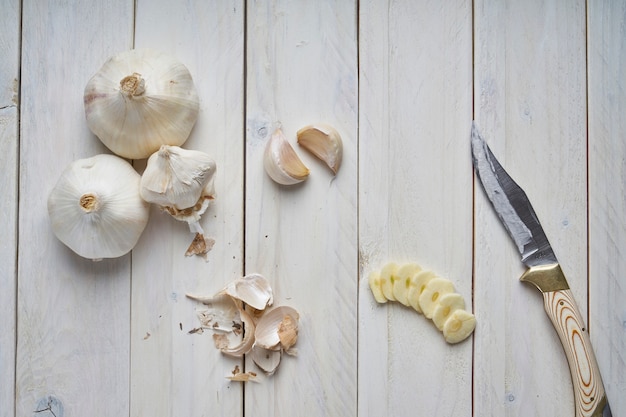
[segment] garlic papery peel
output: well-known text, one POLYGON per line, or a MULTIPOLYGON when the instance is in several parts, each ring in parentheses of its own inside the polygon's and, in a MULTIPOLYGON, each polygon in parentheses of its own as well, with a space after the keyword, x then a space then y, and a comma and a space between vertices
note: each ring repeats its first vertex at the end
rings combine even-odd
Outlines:
POLYGON ((309 125, 302 128, 297 132, 297 140, 298 144, 326 163, 327 166, 332 170, 334 174, 337 174, 342 160, 343 150, 343 146, 341 137, 334 127, 326 124, 317 124, 315 125, 309 125))
POLYGON ((98 155, 90 158, 78 160, 72 163, 65 169, 48 198, 47 206, 52 228, 57 238, 80 256, 90 259, 115 258, 128 253, 136 244, 148 221, 149 215, 149 205, 139 196, 139 186, 140 176, 127 161, 112 155, 98 155))
POLYGON ((276 370, 280 363, 282 358, 282 350, 272 350, 263 348, 257 345, 253 345, 250 355, 255 364, 268 375, 272 375, 276 370))
POLYGON ((262 274, 253 273, 233 281, 224 288, 223 292, 239 300, 257 310, 263 310, 273 303, 273 293, 268 280, 262 274))
POLYGON ((292 347, 297 341, 299 315, 296 310, 288 306, 280 306, 264 313, 258 321, 256 326, 255 337, 255 344, 263 348, 271 350, 286 350, 292 347))
POLYGON ((186 67, 173 57, 151 49, 136 49, 120 53, 108 59, 96 74, 89 80, 84 92, 84 102, 87 124, 94 134, 110 149, 115 153, 126 158, 137 159, 147 158, 163 144, 180 145, 186 141, 197 119, 199 108, 199 99, 191 75, 186 67))
POLYGON ((264 154, 264 167, 268 175, 276 182, 283 185, 291 185, 299 183, 308 178, 309 170, 303 163, 285 137, 281 129, 277 129, 272 135, 266 146, 264 154))
POLYGON ((203 152, 184 149, 177 146, 162 145, 159 150, 150 156, 145 170, 141 178, 140 189, 141 196, 146 200, 176 214, 198 205, 202 206, 205 201, 214 197, 214 180, 216 169, 216 163, 210 156, 203 152))
POLYGON ((255 326, 254 321, 250 315, 244 310, 240 309, 239 312, 243 327, 242 337, 239 343, 235 345, 229 345, 220 349, 221 352, 227 355, 235 357, 240 357, 249 352, 254 344, 255 338, 254 340, 255 326))

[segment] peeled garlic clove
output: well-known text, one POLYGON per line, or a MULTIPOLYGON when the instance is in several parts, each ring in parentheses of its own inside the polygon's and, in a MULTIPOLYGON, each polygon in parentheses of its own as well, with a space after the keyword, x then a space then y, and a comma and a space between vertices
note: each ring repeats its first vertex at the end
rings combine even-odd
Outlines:
POLYGON ((254 273, 232 281, 223 291, 232 297, 241 301, 257 310, 264 310, 265 308, 273 303, 273 293, 268 280, 263 275, 254 273))
POLYGON ((57 238, 80 256, 90 259, 115 258, 128 253, 136 244, 148 221, 149 215, 149 205, 139 196, 139 186, 140 176, 127 161, 112 155, 98 155, 90 158, 78 160, 72 163, 65 169, 48 198, 47 206, 52 228, 57 238))
POLYGON ((214 197, 214 178, 216 170, 216 162, 202 151, 188 150, 175 146, 162 145, 159 150, 150 156, 140 182, 140 192, 143 199, 149 202, 156 204, 174 216, 180 219, 186 219, 194 212, 202 211, 207 208, 202 206, 214 197))
POLYGON ((252 359, 257 366, 267 374, 271 375, 275 372, 281 361, 282 357, 282 351, 278 350, 272 350, 263 348, 257 345, 254 345, 250 353, 252 359))
POLYGON ((302 128, 297 132, 297 140, 300 146, 306 149, 318 158, 325 162, 325 163, 336 175, 341 164, 343 151, 342 139, 336 129, 329 125, 325 124, 317 124, 315 125, 309 125, 302 128))
POLYGON ((283 185, 292 185, 304 181, 309 176, 309 170, 302 162, 283 134, 282 130, 277 129, 272 135, 266 146, 264 154, 264 167, 268 175, 276 182, 283 185))
POLYGON ((279 306, 265 313, 258 321, 255 332, 255 344, 263 348, 271 350, 286 350, 293 346, 297 340, 299 313, 294 309, 287 306, 279 306))
POLYGON ((113 152, 124 157, 134 159, 146 158, 158 149, 162 144, 173 145, 182 145, 187 139, 197 119, 199 108, 199 100, 191 75, 186 67, 175 58, 151 49, 135 49, 120 53, 110 58, 89 81, 84 92, 84 104, 87 123, 92 132, 113 152))

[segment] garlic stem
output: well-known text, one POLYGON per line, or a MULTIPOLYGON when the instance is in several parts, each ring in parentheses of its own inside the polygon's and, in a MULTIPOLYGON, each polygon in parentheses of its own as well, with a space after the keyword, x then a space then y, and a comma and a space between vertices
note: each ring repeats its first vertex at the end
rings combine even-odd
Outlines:
POLYGON ((145 80, 141 76, 141 74, 133 73, 134 74, 124 77, 120 82, 120 87, 122 92, 128 96, 132 97, 142 95, 145 91, 145 80))

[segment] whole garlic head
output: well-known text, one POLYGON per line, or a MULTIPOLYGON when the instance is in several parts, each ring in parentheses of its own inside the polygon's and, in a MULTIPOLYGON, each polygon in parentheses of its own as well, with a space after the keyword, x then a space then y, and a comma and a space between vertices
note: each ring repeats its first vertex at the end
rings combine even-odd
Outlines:
POLYGON ((216 162, 206 154, 200 151, 183 149, 177 146, 162 145, 159 150, 150 156, 140 182, 140 193, 142 198, 148 202, 156 204, 179 220, 191 222, 197 221, 206 209, 210 200, 215 197, 214 178, 216 170, 216 162))
POLYGON ((139 195, 139 175, 130 164, 121 158, 111 155, 98 155, 90 158, 77 160, 69 165, 64 171, 49 196, 47 205, 52 228, 58 239, 80 256, 90 259, 114 258, 126 254, 135 246, 149 219, 149 206, 139 195))
POLYGON ((89 81, 84 92, 84 104, 87 123, 92 132, 112 151, 122 157, 133 159, 147 158, 163 144, 181 146, 187 139, 197 119, 199 108, 199 99, 191 75, 186 67, 171 56, 149 49, 134 49, 111 57, 89 81))

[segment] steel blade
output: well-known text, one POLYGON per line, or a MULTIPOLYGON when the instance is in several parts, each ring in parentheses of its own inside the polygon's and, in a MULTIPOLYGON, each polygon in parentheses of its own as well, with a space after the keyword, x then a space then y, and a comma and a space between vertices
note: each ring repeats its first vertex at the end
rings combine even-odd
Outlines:
POLYGON ((495 157, 481 135, 475 122, 472 125, 471 144, 474 168, 486 194, 496 212, 518 249, 522 258, 522 262, 529 267, 546 264, 557 263, 556 257, 541 226, 533 208, 524 191, 508 174, 495 157))

